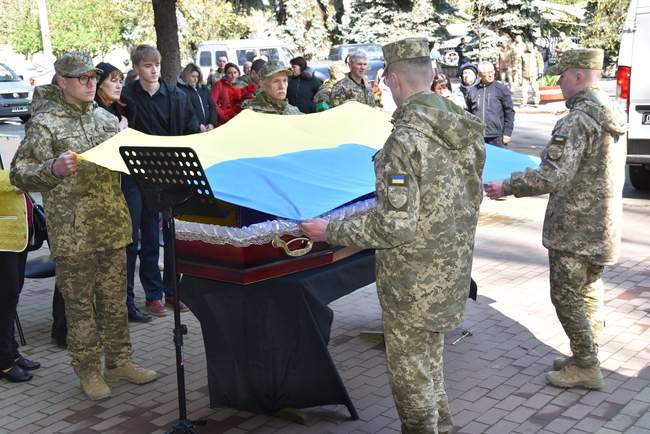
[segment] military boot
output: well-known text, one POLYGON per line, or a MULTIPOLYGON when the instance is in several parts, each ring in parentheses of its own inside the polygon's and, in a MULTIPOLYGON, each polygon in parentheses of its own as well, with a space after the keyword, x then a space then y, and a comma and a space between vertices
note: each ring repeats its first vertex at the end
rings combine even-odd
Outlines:
POLYGON ((603 379, 601 370, 599 366, 597 366, 586 368, 582 368, 574 364, 565 365, 560 371, 547 372, 547 379, 550 384, 557 387, 568 388, 576 387, 580 386, 589 389, 600 389, 603 385, 603 379))
POLYGON ((86 373, 80 373, 79 376, 81 387, 84 393, 92 400, 100 400, 111 396, 111 390, 99 372, 90 372, 86 373))
POLYGON ((105 377, 108 382, 116 382, 120 380, 125 380, 131 383, 138 384, 145 384, 157 379, 157 372, 152 370, 147 369, 140 366, 131 361, 127 361, 126 363, 114 368, 107 368, 105 372, 105 377))
POLYGON ((553 370, 555 371, 559 371, 566 366, 574 363, 574 359, 573 356, 568 356, 566 357, 562 357, 554 359, 553 364, 553 370))

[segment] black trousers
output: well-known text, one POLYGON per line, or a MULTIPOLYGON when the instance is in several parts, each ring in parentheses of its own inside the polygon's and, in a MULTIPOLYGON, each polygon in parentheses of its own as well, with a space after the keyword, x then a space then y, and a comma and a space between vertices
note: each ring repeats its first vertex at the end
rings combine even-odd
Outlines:
POLYGON ((27 255, 27 250, 19 253, 11 252, 0 252, 0 369, 7 369, 13 366, 15 359, 19 357, 18 344, 15 339, 15 323, 16 313, 20 293, 23 286, 25 274, 25 267, 27 255))

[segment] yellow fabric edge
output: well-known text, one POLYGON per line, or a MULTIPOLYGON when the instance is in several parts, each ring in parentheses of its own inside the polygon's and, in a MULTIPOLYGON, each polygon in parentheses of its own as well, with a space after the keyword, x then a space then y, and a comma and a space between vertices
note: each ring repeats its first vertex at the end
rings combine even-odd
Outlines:
POLYGON ((247 109, 226 124, 209 132, 183 136, 158 136, 148 135, 129 128, 81 155, 84 159, 112 170, 127 173, 127 169, 119 153, 119 146, 172 147, 190 147, 196 152, 203 167, 207 168, 219 162, 245 158, 268 157, 311 149, 323 149, 349 143, 361 144, 380 150, 392 129, 389 114, 356 102, 349 102, 335 108, 322 112, 307 115, 287 116, 259 113, 247 109))
POLYGON ((5 170, 0 170, 0 252, 22 252, 27 248, 28 240, 28 220, 25 199, 22 193, 16 193, 16 188, 9 182, 9 172, 5 170), (1 217, 12 217, 15 216, 16 220, 3 220, 1 217), (22 213, 23 218, 19 219, 22 213))

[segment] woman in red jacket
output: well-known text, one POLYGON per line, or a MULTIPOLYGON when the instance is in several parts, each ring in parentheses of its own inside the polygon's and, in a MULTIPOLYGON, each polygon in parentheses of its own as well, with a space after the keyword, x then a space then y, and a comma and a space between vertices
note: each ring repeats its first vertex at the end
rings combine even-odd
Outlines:
POLYGON ((224 68, 224 76, 216 82, 211 91, 211 96, 215 104, 217 113, 217 126, 224 124, 238 114, 241 110, 241 105, 244 100, 250 98, 255 91, 256 87, 254 83, 242 88, 236 87, 235 84, 240 74, 238 66, 232 63, 227 63, 224 68))

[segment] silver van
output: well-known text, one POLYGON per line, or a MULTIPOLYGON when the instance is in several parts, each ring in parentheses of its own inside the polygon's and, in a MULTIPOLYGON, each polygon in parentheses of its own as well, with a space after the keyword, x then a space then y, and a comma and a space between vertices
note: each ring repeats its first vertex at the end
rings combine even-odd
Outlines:
POLYGON ((6 64, 0 62, 0 118, 15 117, 19 117, 22 122, 26 122, 29 118, 31 114, 31 102, 33 90, 32 87, 24 83, 22 79, 6 64))
POLYGON ((617 100, 628 113, 627 152, 627 162, 632 185, 638 190, 650 190, 650 81, 647 76, 650 69, 650 57, 648 51, 650 44, 650 0, 631 0, 624 26, 623 34, 620 46, 617 75, 617 100))
POLYGON ((253 61, 255 58, 263 56, 268 60, 278 60, 289 66, 289 61, 295 57, 293 53, 286 44, 278 40, 266 39, 244 39, 240 40, 217 40, 201 42, 198 46, 196 57, 196 63, 201 69, 204 78, 207 78, 211 68, 217 69, 217 59, 222 56, 225 56, 229 62, 237 64, 241 68, 246 61, 253 61))

